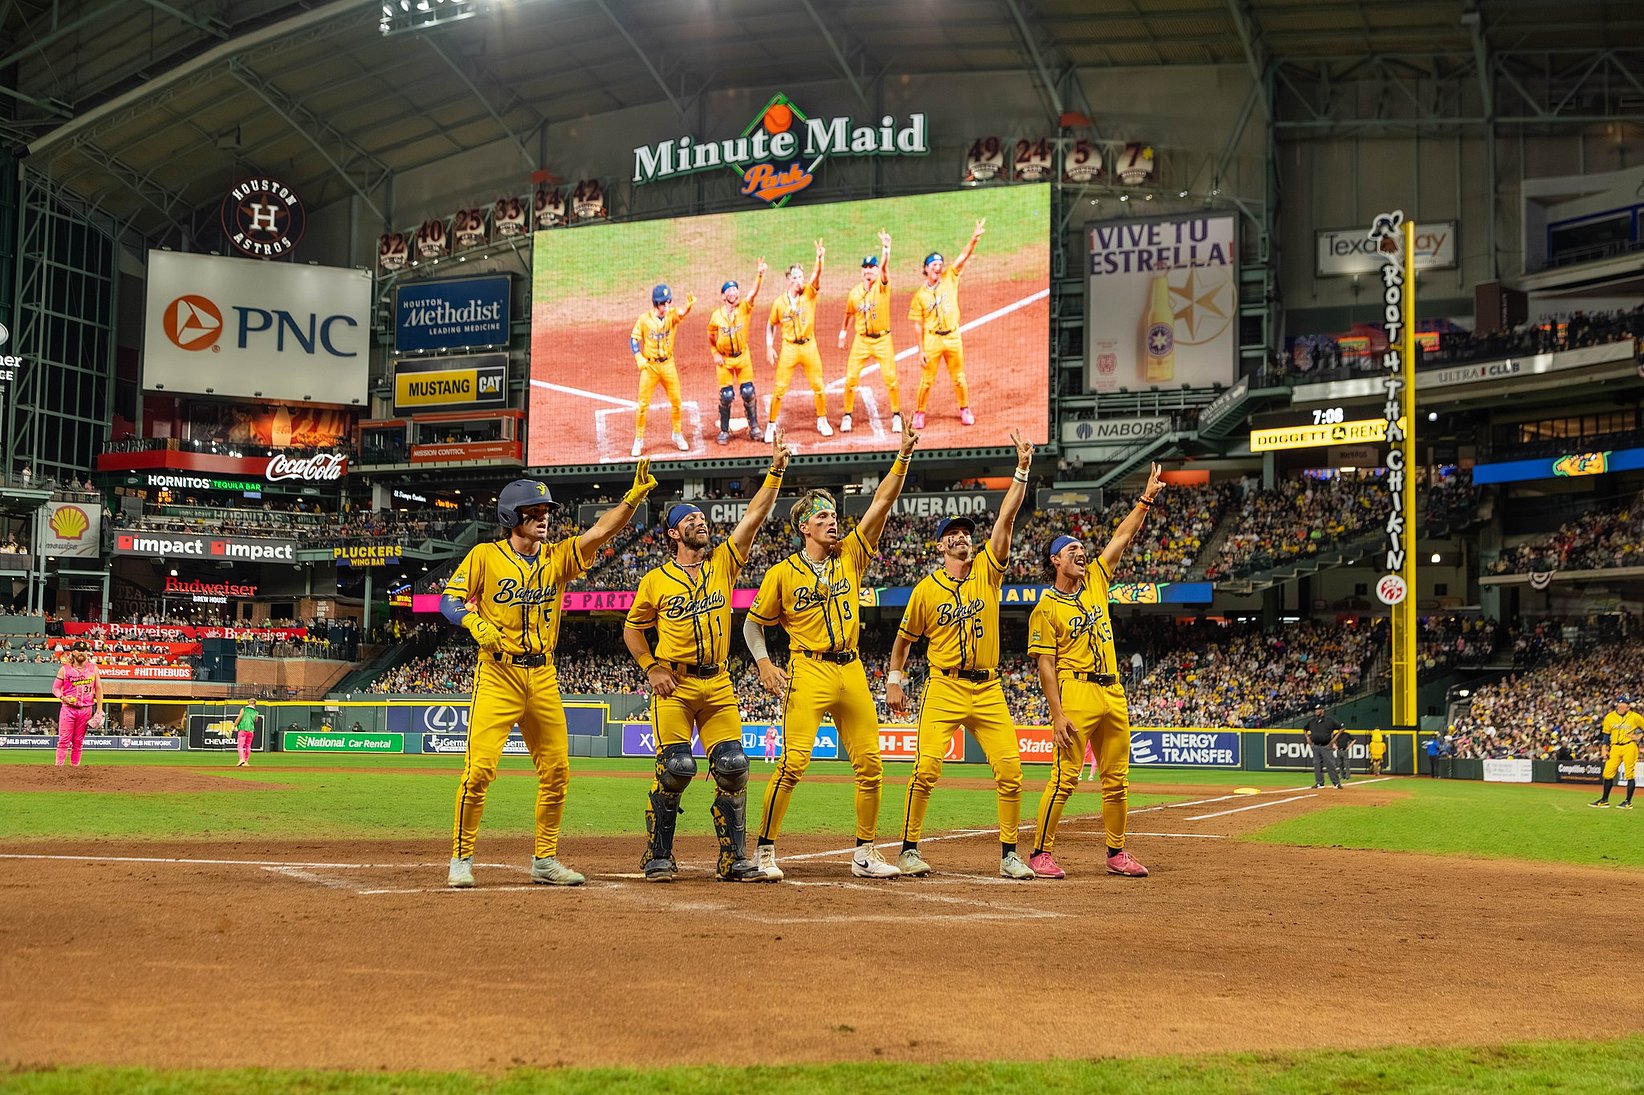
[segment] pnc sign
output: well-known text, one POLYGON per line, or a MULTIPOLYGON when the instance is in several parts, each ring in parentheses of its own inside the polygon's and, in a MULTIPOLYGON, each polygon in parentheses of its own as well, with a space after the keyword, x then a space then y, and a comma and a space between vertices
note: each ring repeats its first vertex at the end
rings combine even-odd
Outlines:
POLYGON ((633 184, 645 184, 717 168, 729 168, 742 179, 741 193, 776 208, 813 182, 815 171, 829 155, 852 156, 928 155, 929 149, 926 114, 909 114, 904 125, 886 113, 875 124, 859 125, 850 116, 810 117, 785 95, 778 93, 751 119, 737 137, 700 142, 687 135, 635 148, 633 184))
MULTIPOLYGON (((242 350, 249 348, 254 340, 272 342, 276 352, 284 353, 289 348, 313 356, 348 358, 360 355, 352 340, 344 337, 350 328, 358 328, 358 321, 348 314, 336 314, 322 317, 315 312, 299 315, 283 309, 268 309, 251 305, 230 305, 230 326, 235 347, 242 350)), ((211 298, 196 294, 184 294, 168 304, 163 319, 166 337, 179 349, 190 352, 222 352, 220 342, 225 331, 224 312, 211 298)))

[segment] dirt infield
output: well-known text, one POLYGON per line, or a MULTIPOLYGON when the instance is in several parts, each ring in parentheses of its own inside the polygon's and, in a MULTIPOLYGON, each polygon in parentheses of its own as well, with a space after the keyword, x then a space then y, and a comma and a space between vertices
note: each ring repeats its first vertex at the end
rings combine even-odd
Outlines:
MULTIPOLYGON (((1137 881, 1100 874, 1099 823, 1085 816, 1066 824, 1059 853, 1070 879, 1013 883, 996 878, 996 836, 973 832, 926 839, 933 877, 873 884, 849 877, 843 843, 799 839, 783 844, 785 884, 731 886, 711 879, 707 840, 682 838, 683 880, 664 887, 638 881, 634 838, 569 841, 565 858, 593 877, 574 891, 528 885, 526 839, 482 840, 475 891, 444 889, 444 849, 429 843, 15 843, 0 849, 0 989, 14 1004, 0 1028, 0 1061, 28 1066, 93 1062, 142 1065, 477 1069, 562 1065, 1072 1057, 1495 1041, 1591 1035, 1596 1001, 1609 1000, 1617 971, 1569 950, 1564 940, 1589 939, 1594 916, 1644 899, 1644 876, 1636 872, 1263 845, 1235 839, 1255 825, 1338 802, 1376 803, 1398 793, 1397 781, 1334 792, 1283 791, 1181 800, 1134 811, 1132 846, 1154 875, 1137 881)), ((1625 1014, 1605 1020, 1607 1034, 1639 1029, 1644 1021, 1625 1014)))

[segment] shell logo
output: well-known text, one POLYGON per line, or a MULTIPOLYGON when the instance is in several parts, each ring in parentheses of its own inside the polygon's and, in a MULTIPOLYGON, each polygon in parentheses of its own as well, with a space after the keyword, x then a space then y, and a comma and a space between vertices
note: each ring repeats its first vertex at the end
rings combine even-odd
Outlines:
POLYGON ((60 507, 51 516, 48 523, 51 530, 59 539, 66 541, 78 541, 86 532, 90 524, 88 516, 82 508, 70 505, 60 507))
POLYGON ((168 339, 180 349, 187 351, 200 351, 214 348, 222 333, 223 323, 221 311, 213 301, 202 296, 190 294, 179 297, 166 306, 163 318, 164 331, 168 339))

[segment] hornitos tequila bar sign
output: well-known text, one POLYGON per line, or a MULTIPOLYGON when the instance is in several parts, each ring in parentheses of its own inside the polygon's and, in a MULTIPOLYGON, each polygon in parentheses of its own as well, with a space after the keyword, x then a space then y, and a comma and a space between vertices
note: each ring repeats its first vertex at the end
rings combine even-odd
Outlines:
POLYGON ((640 185, 719 168, 729 168, 742 179, 742 194, 778 207, 812 183, 815 171, 828 156, 914 156, 930 152, 926 114, 909 114, 904 123, 888 113, 877 119, 877 124, 861 124, 850 116, 809 117, 789 98, 781 93, 773 97, 736 137, 701 142, 687 135, 634 149, 633 184, 640 185))

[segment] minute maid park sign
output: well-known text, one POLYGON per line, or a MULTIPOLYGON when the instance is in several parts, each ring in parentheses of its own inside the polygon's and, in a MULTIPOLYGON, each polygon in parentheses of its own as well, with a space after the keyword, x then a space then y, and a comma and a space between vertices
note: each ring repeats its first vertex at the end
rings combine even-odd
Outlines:
POLYGON ((741 193, 777 207, 812 183, 815 169, 829 156, 881 156, 928 155, 929 149, 926 114, 911 114, 900 128, 892 115, 882 115, 877 126, 856 125, 849 116, 811 118, 780 92, 750 121, 738 137, 700 142, 687 135, 634 149, 633 184, 645 184, 718 168, 729 168, 742 179, 741 193))

